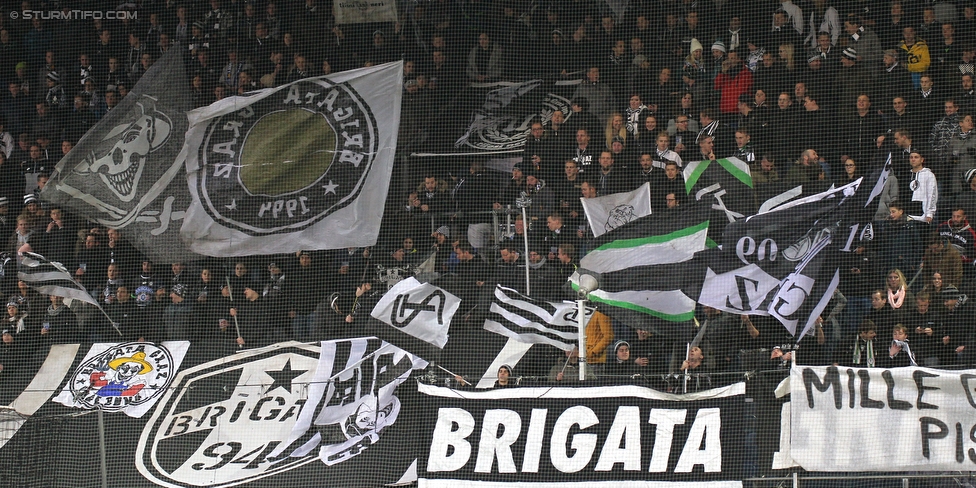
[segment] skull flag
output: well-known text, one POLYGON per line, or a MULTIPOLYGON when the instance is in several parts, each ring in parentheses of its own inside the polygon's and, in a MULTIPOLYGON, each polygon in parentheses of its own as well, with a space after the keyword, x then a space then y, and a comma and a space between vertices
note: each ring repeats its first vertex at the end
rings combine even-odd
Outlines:
POLYGON ((191 260, 196 258, 178 238, 181 221, 190 202, 181 152, 187 127, 186 112, 192 108, 184 71, 183 60, 176 49, 165 54, 147 71, 129 94, 100 120, 56 166, 50 181, 41 193, 41 198, 56 205, 61 205, 102 225, 118 229, 131 244, 155 262, 162 263, 191 260))

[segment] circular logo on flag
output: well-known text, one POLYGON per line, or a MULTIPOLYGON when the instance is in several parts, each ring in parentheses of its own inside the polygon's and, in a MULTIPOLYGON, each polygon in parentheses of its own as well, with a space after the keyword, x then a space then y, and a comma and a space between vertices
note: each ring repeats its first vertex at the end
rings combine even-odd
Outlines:
POLYGON ((234 112, 218 117, 211 121, 200 150, 201 170, 198 190, 205 209, 214 220, 251 235, 261 235, 300 230, 319 221, 354 201, 359 196, 377 151, 376 121, 368 106, 350 86, 321 80, 304 80, 277 91, 234 112))
POLYGON ((167 348, 149 343, 134 342, 117 345, 87 359, 77 369, 69 382, 71 393, 76 403, 85 408, 97 408, 107 411, 119 411, 128 407, 146 403, 163 394, 172 379, 173 357, 167 348))

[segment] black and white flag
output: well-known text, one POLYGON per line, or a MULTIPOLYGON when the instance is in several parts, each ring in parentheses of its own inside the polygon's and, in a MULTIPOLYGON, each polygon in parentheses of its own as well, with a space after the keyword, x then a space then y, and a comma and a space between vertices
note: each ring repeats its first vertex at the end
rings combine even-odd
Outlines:
POLYGON ((101 119, 56 166, 49 182, 40 193, 42 199, 65 207, 101 225, 119 230, 134 247, 158 264, 198 258, 180 241, 179 230, 191 197, 185 183, 184 161, 181 156, 187 124, 186 112, 192 108, 190 92, 186 88, 183 59, 178 49, 173 49, 156 61, 124 99, 101 119))
POLYGON ((227 98, 188 113, 185 155, 188 187, 193 198, 179 233, 194 253, 220 257, 342 248, 375 244, 377 238, 391 177, 398 130, 403 75, 402 63, 397 62, 301 80, 285 85, 227 98))
POLYGON ((398 386, 408 380, 413 370, 426 368, 429 363, 377 338, 358 338, 338 341, 323 341, 318 365, 311 383, 308 387, 308 399, 301 411, 289 438, 276 449, 273 456, 303 457, 317 449, 320 461, 330 466, 360 454, 379 442, 381 432, 395 423, 401 410, 401 403, 395 393, 398 386))
POLYGON ((25 252, 20 259, 18 270, 18 279, 22 281, 42 294, 49 295, 56 295, 85 302, 100 308, 98 301, 91 296, 82 285, 78 283, 61 263, 49 260, 37 253, 25 252))
MULTIPOLYGON (((578 344, 579 324, 577 304, 570 302, 551 302, 534 299, 521 294, 515 290, 497 285, 494 294, 494 298, 484 325, 485 329, 521 342, 531 344, 547 344, 569 352, 578 344)), ((595 309, 587 307, 584 328, 595 309)))
POLYGON ((461 300, 452 294, 430 283, 420 283, 416 278, 410 277, 394 285, 379 301, 370 313, 373 318, 416 338, 443 349, 447 342, 451 320, 459 308, 461 300))

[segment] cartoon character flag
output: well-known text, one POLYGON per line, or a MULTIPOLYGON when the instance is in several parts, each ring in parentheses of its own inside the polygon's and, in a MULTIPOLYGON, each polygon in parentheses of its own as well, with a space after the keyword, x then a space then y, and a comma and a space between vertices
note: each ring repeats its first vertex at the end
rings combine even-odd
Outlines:
POLYGON ((149 411, 170 385, 190 345, 188 341, 173 341, 160 344, 138 342, 124 343, 95 343, 79 366, 69 378, 59 394, 52 400, 70 407, 88 409, 99 409, 110 412, 123 412, 131 417, 139 418, 149 411))

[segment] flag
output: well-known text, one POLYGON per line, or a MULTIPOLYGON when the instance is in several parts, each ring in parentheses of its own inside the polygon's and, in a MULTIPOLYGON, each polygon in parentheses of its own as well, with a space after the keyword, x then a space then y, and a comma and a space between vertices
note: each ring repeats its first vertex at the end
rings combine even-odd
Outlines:
POLYGON ((42 356, 35 351, 27 359, 28 363, 21 365, 23 371, 37 371, 29 380, 25 375, 21 375, 11 372, 4 373, 3 390, 0 394, 0 449, 6 444, 26 421, 46 403, 57 389, 63 379, 70 369, 79 348, 79 344, 53 344, 45 356, 42 363, 38 364, 42 356))
POLYGON ((371 317, 416 338, 424 341, 440 349, 446 345, 452 318, 459 308, 461 300, 452 294, 432 284, 420 283, 414 276, 401 281, 392 287, 379 301, 371 312, 371 317))
POLYGON ((38 254, 26 251, 20 259, 18 270, 18 279, 22 281, 42 294, 47 295, 56 295, 85 302, 100 308, 98 301, 91 296, 82 285, 78 283, 61 263, 49 260, 38 254))
POLYGON ((181 152, 187 127, 186 112, 193 107, 180 49, 171 49, 152 65, 127 96, 101 119, 56 166, 49 182, 41 192, 41 198, 56 205, 61 205, 101 225, 117 229, 139 251, 158 264, 198 259, 180 240, 179 228, 190 201, 190 194, 185 184, 184 166, 181 152))
POLYGON ((709 264, 699 299, 701 304, 732 313, 772 316, 782 323, 791 334, 804 333, 812 327, 820 313, 825 309, 839 282, 840 274, 833 258, 837 252, 849 252, 851 243, 847 235, 858 236, 857 224, 851 229, 848 224, 857 219, 865 205, 857 203, 869 199, 870 188, 858 189, 864 178, 844 186, 785 203, 770 210, 730 224, 725 228, 721 259, 709 264))
POLYGON ((318 365, 311 383, 308 387, 308 399, 301 411, 288 439, 275 450, 271 457, 285 456, 302 457, 318 448, 319 460, 328 465, 333 465, 360 454, 381 440, 380 433, 397 421, 402 406, 395 393, 398 386, 408 380, 412 371, 427 368, 427 362, 377 338, 357 338, 348 340, 322 341, 318 365))
MULTIPOLYGON (((344 0, 333 3, 333 16, 335 20, 335 24, 353 24, 376 23, 385 22, 394 23, 398 22, 396 6, 395 0, 369 0, 369 2, 344 0)), ((390 31, 389 36, 395 34, 390 31)))
POLYGON ((531 121, 538 120, 548 127, 553 113, 559 109, 566 117, 567 123, 572 124, 571 99, 580 79, 549 82, 539 80, 529 80, 517 83, 509 82, 474 83, 464 87, 460 95, 452 99, 450 107, 443 113, 458 114, 471 114, 467 124, 458 124, 457 117, 439 117, 425 122, 430 125, 424 147, 431 148, 431 152, 412 155, 425 158, 453 156, 476 156, 488 159, 494 155, 502 159, 506 153, 520 157, 530 130, 531 121))
POLYGON ((72 375, 68 378, 59 394, 52 400, 68 407, 91 410, 97 409, 108 412, 121 412, 136 419, 147 413, 166 392, 181 364, 190 345, 189 341, 170 341, 159 344, 144 342, 114 343, 97 343, 92 346, 72 375))
POLYGON ((753 182, 749 165, 736 157, 722 159, 686 162, 683 171, 687 200, 699 202, 708 205, 712 210, 710 217, 713 223, 710 236, 717 241, 721 237, 724 225, 719 223, 729 223, 753 214, 756 206, 753 182))
POLYGON ((690 205, 681 209, 657 213, 636 220, 610 232, 595 241, 595 248, 580 261, 580 269, 570 277, 571 285, 578 290, 580 272, 590 271, 601 276, 600 289, 589 292, 588 299, 608 307, 607 314, 634 327, 648 327, 656 330, 668 323, 683 322, 692 319, 695 307, 694 291, 699 284, 704 271, 696 255, 714 243, 707 239, 710 223, 706 216, 708 210, 699 205, 690 205))
MULTIPOLYGON (((525 343, 536 344, 547 344, 570 352, 578 343, 580 324, 579 325, 577 304, 573 302, 550 302, 534 299, 521 294, 512 289, 497 285, 494 293, 494 297, 484 324, 484 329, 525 343)), ((595 309, 587 307, 583 328, 595 309)))
POLYGON ((286 85, 228 98, 190 112, 185 151, 187 178, 192 199, 180 233, 193 252, 216 257, 240 256, 375 245, 390 181, 399 120, 402 85, 402 62, 398 62, 302 80, 286 85))
POLYGON ((594 236, 598 237, 614 229, 639 218, 651 214, 650 199, 650 184, 646 183, 633 191, 611 194, 595 198, 581 198, 582 205, 594 236))

